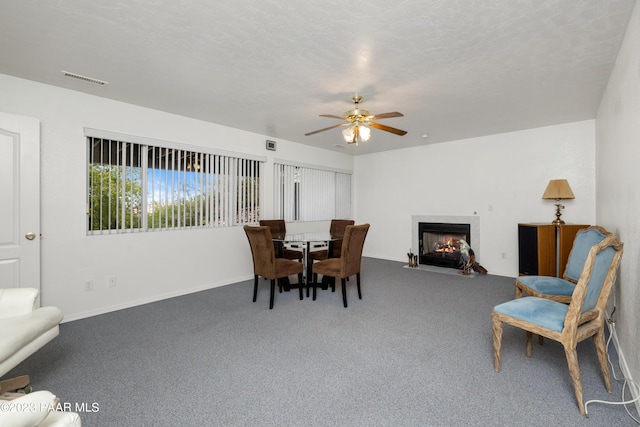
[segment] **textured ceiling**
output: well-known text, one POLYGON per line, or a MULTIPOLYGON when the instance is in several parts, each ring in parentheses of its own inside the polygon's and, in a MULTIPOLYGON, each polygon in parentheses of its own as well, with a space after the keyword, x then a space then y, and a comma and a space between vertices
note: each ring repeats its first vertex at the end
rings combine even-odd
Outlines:
POLYGON ((593 118, 612 69, 635 0, 349 0, 235 0, 231 1, 187 0, 167 1, 157 0, 1 0, 0 5, 0 73, 7 74, 263 134, 275 140, 283 139, 356 155, 593 118), (336 119, 317 117, 321 114, 341 114, 352 107, 351 98, 356 92, 364 98, 361 106, 373 114, 400 110, 406 117, 381 120, 383 124, 409 131, 404 137, 374 130, 370 141, 355 148, 343 144, 339 128, 309 136, 303 134, 339 123, 336 119), (63 70, 107 81, 108 85, 98 86, 63 76, 63 70))

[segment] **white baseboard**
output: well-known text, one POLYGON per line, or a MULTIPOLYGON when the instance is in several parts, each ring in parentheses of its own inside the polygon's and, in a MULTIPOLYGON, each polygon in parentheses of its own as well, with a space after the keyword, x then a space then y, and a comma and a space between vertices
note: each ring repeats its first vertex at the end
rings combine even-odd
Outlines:
POLYGON ((153 296, 110 306, 84 312, 69 316, 65 316, 61 323, 73 321, 95 316, 150 303, 167 299, 181 296, 206 290, 218 287, 253 279, 253 273, 250 276, 240 277, 223 282, 216 283, 212 283, 168 293, 153 296))

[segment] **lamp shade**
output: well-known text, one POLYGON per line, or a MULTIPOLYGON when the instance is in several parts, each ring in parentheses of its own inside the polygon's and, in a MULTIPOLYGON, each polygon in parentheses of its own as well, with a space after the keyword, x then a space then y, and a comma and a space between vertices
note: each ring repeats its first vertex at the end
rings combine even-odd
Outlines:
POLYGON ((353 126, 349 126, 349 127, 344 129, 342 132, 343 137, 346 143, 351 143, 355 142, 354 137, 355 131, 354 133, 354 128, 353 126))
POLYGON ((359 128, 359 134, 363 142, 364 141, 365 142, 369 140, 370 138, 370 128, 362 125, 360 125, 359 128))
POLYGON ((556 179, 554 180, 550 180, 544 193, 542 199, 558 200, 571 199, 576 199, 567 180, 565 179, 556 179))

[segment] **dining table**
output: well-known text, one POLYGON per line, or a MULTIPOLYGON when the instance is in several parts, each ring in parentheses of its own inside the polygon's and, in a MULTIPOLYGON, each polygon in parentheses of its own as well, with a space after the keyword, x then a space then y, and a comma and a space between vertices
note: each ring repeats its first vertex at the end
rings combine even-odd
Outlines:
MULTIPOLYGON (((291 244, 295 247, 296 244, 302 246, 303 252, 303 263, 305 266, 304 283, 296 285, 288 282, 288 278, 285 278, 281 283, 284 289, 287 290, 301 286, 307 287, 307 297, 309 294, 309 287, 313 282, 313 276, 312 272, 313 260, 309 254, 313 248, 327 249, 328 253, 328 258, 332 258, 333 252, 331 242, 343 239, 343 234, 338 234, 327 231, 309 231, 311 232, 283 233, 276 233, 272 234, 272 240, 278 244, 279 252, 276 256, 281 256, 284 244, 291 244)), ((332 277, 322 277, 321 289, 327 289, 328 285, 332 285, 332 277)))

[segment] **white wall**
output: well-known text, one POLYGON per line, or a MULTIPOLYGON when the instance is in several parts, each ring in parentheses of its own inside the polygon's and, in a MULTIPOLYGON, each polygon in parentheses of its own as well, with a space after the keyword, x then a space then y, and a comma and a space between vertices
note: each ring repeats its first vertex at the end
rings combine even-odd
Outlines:
POLYGON ((518 270, 517 223, 550 222, 555 219, 553 202, 540 199, 550 179, 567 178, 577 199, 565 201, 564 220, 568 223, 594 224, 595 220, 595 147, 594 120, 546 127, 360 156, 355 158, 355 221, 372 223, 365 247, 365 256, 404 261, 412 242, 411 215, 433 215, 478 216, 480 220, 480 262, 492 274, 516 277, 518 270))
POLYGON ((617 308, 614 316, 619 339, 629 372, 637 382, 640 377, 640 291, 639 287, 640 279, 640 222, 638 216, 640 212, 640 129, 640 6, 637 2, 607 88, 599 109, 596 120, 597 219, 601 225, 618 235, 625 244, 617 286, 615 290, 617 308))
MULTIPOLYGON (((253 278, 250 252, 247 240, 241 227, 103 236, 87 236, 85 231, 86 175, 86 144, 83 132, 84 127, 225 150, 267 156, 268 160, 264 170, 265 188, 271 188, 273 158, 294 160, 309 164, 326 165, 347 170, 352 170, 352 156, 309 147, 278 139, 277 152, 265 150, 265 140, 273 138, 80 93, 0 74, 0 111, 34 117, 41 121, 41 204, 42 260, 41 279, 42 304, 61 307, 66 321, 168 297, 253 278), (83 291, 82 286, 85 280, 94 280, 94 291, 83 291), (117 288, 107 288, 107 276, 117 276, 117 288)), ((272 195, 269 190, 264 196, 264 218, 271 217, 272 195)), ((309 224, 314 227, 327 227, 327 224, 309 224)), ((251 290, 247 289, 248 302, 251 290)))

